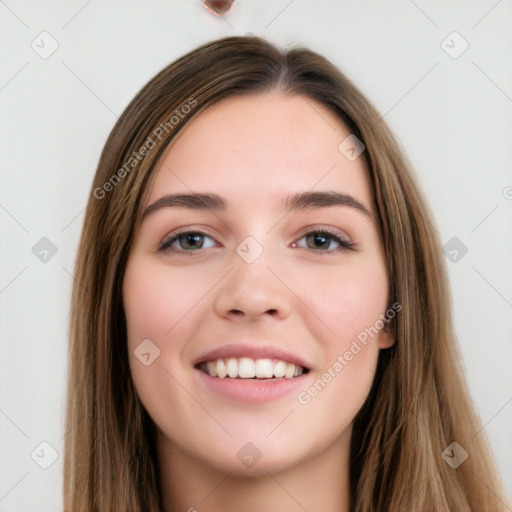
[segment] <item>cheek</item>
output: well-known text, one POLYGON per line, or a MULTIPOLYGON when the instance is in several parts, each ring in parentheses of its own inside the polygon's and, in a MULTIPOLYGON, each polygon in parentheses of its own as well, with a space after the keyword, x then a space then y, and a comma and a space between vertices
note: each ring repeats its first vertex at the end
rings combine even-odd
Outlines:
POLYGON ((194 307, 202 291, 188 279, 186 273, 169 272, 161 265, 153 265, 134 257, 129 261, 125 274, 123 286, 123 296, 128 334, 129 361, 131 373, 138 395, 148 413, 157 425, 168 425, 172 418, 172 411, 179 410, 183 411, 190 407, 189 401, 178 383, 183 381, 183 353, 187 334, 196 320, 194 307), (146 360, 141 354, 150 353, 146 360))
POLYGON ((132 375, 138 392, 147 409, 152 410, 152 404, 165 403, 165 396, 159 396, 160 390, 168 389, 171 384, 165 369, 176 367, 176 363, 182 359, 183 345, 179 340, 184 338, 183 329, 187 328, 187 312, 192 308, 189 304, 195 298, 190 296, 189 288, 183 285, 175 272, 172 277, 158 267, 133 258, 129 261, 124 278, 123 291, 124 306, 127 325, 129 358, 132 375))
POLYGON ((366 400, 369 394, 374 378, 379 351, 370 346, 365 346, 349 350, 338 355, 308 387, 300 391, 297 397, 302 417, 306 418, 308 431, 323 431, 325 439, 333 439, 347 431, 366 400), (346 356, 350 353, 350 359, 346 356))
POLYGON ((138 264, 135 258, 128 266, 125 274, 123 294, 128 331, 128 341, 131 346, 146 338, 154 339, 159 345, 165 346, 168 339, 176 336, 176 332, 183 328, 186 324, 187 316, 201 300, 207 290, 204 281, 186 272, 166 272, 166 268, 161 265, 138 264))
POLYGON ((385 313, 388 300, 388 281, 385 269, 381 261, 375 260, 372 264, 347 266, 335 269, 331 268, 321 270, 321 274, 301 272, 301 281, 296 284, 300 289, 299 296, 304 298, 304 303, 316 314, 311 317, 310 328, 314 330, 317 339, 330 346, 332 350, 343 351, 350 345, 351 341, 361 334, 373 330, 381 315, 385 313))
POLYGON ((378 340, 381 314, 385 314, 388 298, 388 281, 386 271, 382 261, 376 259, 365 264, 326 269, 323 275, 313 275, 303 271, 302 276, 310 276, 306 281, 302 281, 300 295, 304 297, 307 307, 316 314, 309 316, 309 329, 323 346, 323 354, 321 366, 317 372, 316 379, 311 386, 301 391, 297 398, 299 403, 311 414, 311 422, 317 423, 327 410, 331 411, 331 419, 335 429, 348 426, 368 396, 374 378, 379 352, 378 340))

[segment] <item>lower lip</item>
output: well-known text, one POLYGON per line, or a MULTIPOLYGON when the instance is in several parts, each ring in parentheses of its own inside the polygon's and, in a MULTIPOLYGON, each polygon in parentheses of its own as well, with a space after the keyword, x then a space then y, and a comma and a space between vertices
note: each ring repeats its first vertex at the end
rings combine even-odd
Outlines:
POLYGON ((291 378, 269 379, 248 379, 216 378, 196 369, 199 375, 199 379, 207 388, 230 399, 240 402, 253 404, 269 402, 283 397, 304 388, 307 374, 291 378))

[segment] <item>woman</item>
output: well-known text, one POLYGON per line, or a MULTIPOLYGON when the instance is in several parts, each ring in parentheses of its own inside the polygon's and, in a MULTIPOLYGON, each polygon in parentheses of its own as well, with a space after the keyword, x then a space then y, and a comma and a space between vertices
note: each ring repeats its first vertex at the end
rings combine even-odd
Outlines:
POLYGON ((443 259, 432 219, 396 141, 375 109, 330 62, 307 49, 280 50, 258 37, 232 37, 206 44, 169 65, 141 90, 117 122, 103 151, 90 196, 76 266, 72 308, 64 499, 66 511, 282 510, 357 511, 498 511, 507 509, 496 471, 463 379, 451 321, 450 300, 443 259))

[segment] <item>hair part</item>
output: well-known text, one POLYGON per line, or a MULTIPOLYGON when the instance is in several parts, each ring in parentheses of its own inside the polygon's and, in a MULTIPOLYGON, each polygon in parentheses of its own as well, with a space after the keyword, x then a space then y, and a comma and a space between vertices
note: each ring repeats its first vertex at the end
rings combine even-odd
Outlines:
POLYGON ((130 374, 122 284, 131 244, 141 218, 143 204, 161 156, 189 121, 214 104, 235 96, 275 92, 313 99, 331 110, 366 147, 364 154, 389 275, 389 304, 398 302, 403 308, 390 323, 396 340, 394 346, 380 352, 376 376, 370 394, 354 421, 350 463, 351 509, 358 512, 409 511, 458 512, 506 510, 505 499, 490 452, 468 394, 454 336, 448 281, 438 235, 410 166, 393 136, 375 108, 339 70, 325 58, 306 48, 281 50, 259 37, 229 37, 205 44, 167 66, 136 95, 116 123, 104 147, 91 190, 76 262, 71 311, 64 472, 64 509, 75 512, 136 510, 161 511, 156 450, 157 429, 139 400, 130 374), (455 440, 470 456, 455 470, 442 459, 442 453, 455 440))

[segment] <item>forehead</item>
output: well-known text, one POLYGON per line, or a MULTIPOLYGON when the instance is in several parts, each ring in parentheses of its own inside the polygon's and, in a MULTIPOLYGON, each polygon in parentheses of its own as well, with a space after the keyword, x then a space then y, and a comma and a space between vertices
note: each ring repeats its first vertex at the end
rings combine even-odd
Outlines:
POLYGON ((318 189, 331 189, 354 195, 369 205, 370 191, 366 170, 362 157, 350 162, 337 148, 350 132, 338 117, 319 102, 300 95, 284 95, 277 93, 262 94, 229 98, 210 107, 191 120, 182 133, 173 141, 157 165, 156 174, 148 199, 149 203, 168 193, 215 192, 227 198, 228 202, 265 201, 279 200, 286 194, 318 189))

